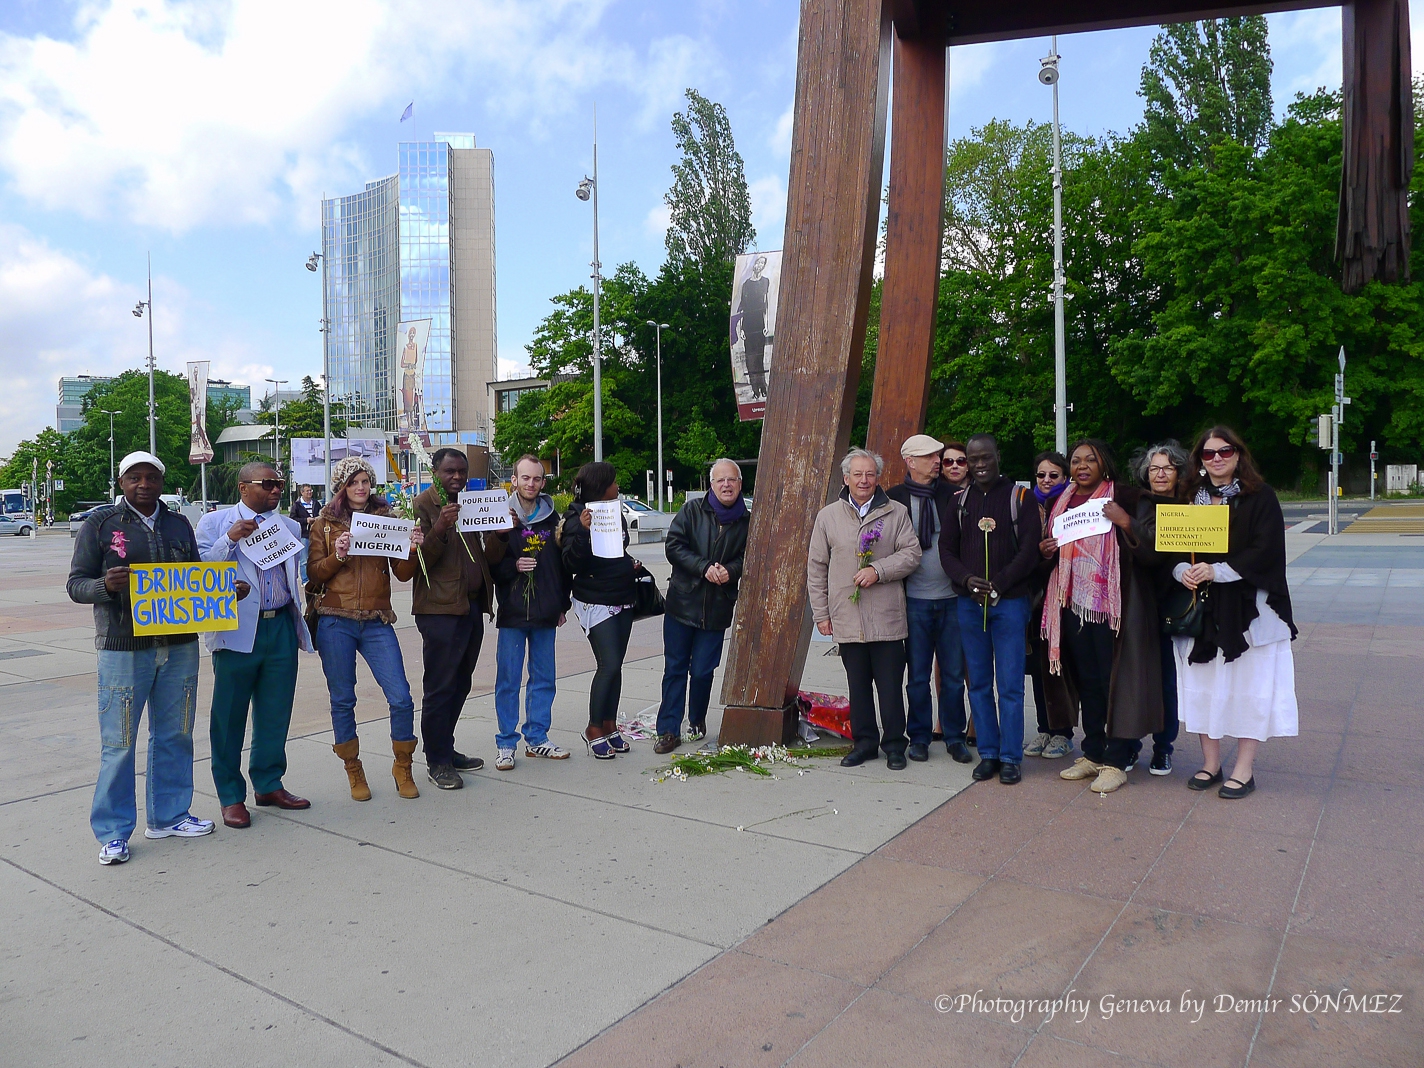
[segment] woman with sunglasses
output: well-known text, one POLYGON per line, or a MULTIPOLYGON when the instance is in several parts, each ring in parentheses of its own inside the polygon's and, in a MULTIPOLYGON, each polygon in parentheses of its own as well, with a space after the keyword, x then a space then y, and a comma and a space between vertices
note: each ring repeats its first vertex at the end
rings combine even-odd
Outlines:
MULTIPOLYGON (((1040 636, 1042 610, 1048 578, 1053 567, 1045 560, 1035 577, 1027 642, 1025 673, 1030 676, 1037 718, 1038 734, 1024 745, 1025 756, 1037 756, 1048 759, 1062 758, 1072 751, 1074 727, 1078 720, 1078 697, 1070 677, 1063 674, 1052 675, 1048 669, 1048 651, 1040 636)), ((1041 530, 1049 531, 1049 514, 1068 484, 1069 463, 1060 453, 1048 449, 1034 458, 1034 498, 1039 510, 1041 530)))
POLYGON ((358 652, 365 660, 388 703, 391 741, 394 757, 392 772, 399 796, 410 799, 420 796, 412 775, 412 757, 418 742, 414 732, 414 706, 399 644, 392 625, 396 618, 391 601, 391 573, 400 581, 409 581, 417 571, 415 556, 425 538, 418 524, 411 533, 411 552, 406 559, 351 554, 351 515, 358 512, 379 516, 392 515, 385 497, 374 492, 375 472, 370 463, 358 456, 347 456, 332 467, 331 499, 311 523, 308 596, 315 599, 318 619, 314 639, 329 689, 336 755, 344 759, 352 800, 367 801, 372 796, 360 758, 355 713, 356 659, 358 652))
POLYGON ((941 456, 941 478, 951 486, 954 491, 965 489, 970 483, 966 449, 963 443, 955 440, 950 440, 945 443, 941 456))
POLYGON ((1219 783, 1218 796, 1229 799, 1243 798, 1255 790, 1253 764, 1261 740, 1299 734, 1291 642, 1296 636, 1287 581, 1283 512, 1274 491, 1265 483, 1242 440, 1229 428, 1215 425, 1200 436, 1191 454, 1189 498, 1193 504, 1226 506, 1230 509, 1228 547, 1226 554, 1198 554, 1194 562, 1179 560, 1173 569, 1174 578, 1192 591, 1207 587, 1201 636, 1174 638, 1181 716, 1187 730, 1200 735, 1205 766, 1188 781, 1190 789, 1203 791, 1219 783), (1221 739, 1228 736, 1239 739, 1232 774, 1223 782, 1221 739))
POLYGON ((1068 780, 1092 779, 1091 790, 1104 794, 1124 786, 1135 740, 1162 728, 1162 709, 1158 617, 1152 579, 1155 556, 1133 530, 1141 491, 1119 481, 1111 453, 1102 441, 1083 438, 1070 453, 1070 488, 1059 495, 1048 516, 1049 537, 1040 544, 1040 553, 1055 564, 1047 585, 1040 633, 1047 647, 1051 675, 1068 674, 1079 694, 1084 755, 1059 775, 1068 780), (1055 519, 1091 504, 1111 524, 1107 531, 1060 543, 1051 534, 1055 519))

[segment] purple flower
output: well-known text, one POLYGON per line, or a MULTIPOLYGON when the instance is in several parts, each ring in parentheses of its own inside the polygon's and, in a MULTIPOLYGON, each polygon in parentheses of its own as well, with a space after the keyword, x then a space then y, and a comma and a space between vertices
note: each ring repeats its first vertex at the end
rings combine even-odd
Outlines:
POLYGON ((116 530, 112 535, 110 549, 121 559, 126 559, 126 537, 122 531, 116 530))

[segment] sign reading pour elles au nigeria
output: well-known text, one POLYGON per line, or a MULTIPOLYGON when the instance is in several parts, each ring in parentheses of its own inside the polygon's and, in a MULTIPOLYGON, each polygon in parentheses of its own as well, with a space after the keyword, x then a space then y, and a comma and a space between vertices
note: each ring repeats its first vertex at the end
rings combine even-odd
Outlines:
POLYGON ((178 562, 130 565, 129 588, 135 636, 146 636, 232 630, 238 627, 236 586, 238 571, 236 562, 210 563, 178 562))
POLYGON ((509 530, 513 525, 508 495, 502 490, 459 492, 459 529, 466 533, 490 530, 509 530))
POLYGON ((1218 505, 1175 505, 1157 504, 1155 548, 1158 552, 1197 553, 1224 553, 1228 551, 1228 539, 1230 507, 1218 505))
POLYGON ((403 559, 410 555, 411 543, 411 534, 416 522, 387 516, 374 515, 358 512, 351 515, 350 531, 351 535, 349 556, 384 556, 403 559))

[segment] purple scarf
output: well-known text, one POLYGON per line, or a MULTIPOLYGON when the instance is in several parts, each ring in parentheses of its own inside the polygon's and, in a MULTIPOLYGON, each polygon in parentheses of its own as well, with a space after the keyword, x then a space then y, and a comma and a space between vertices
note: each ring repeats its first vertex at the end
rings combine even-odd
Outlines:
POLYGON ((1068 484, 1066 480, 1058 483, 1046 494, 1038 488, 1037 481, 1035 479, 1034 493, 1040 505, 1047 505, 1061 494, 1068 484))
POLYGON ((707 499, 720 525, 726 526, 738 521, 747 515, 747 509, 744 498, 740 494, 732 505, 723 505, 714 493, 708 493, 707 499))

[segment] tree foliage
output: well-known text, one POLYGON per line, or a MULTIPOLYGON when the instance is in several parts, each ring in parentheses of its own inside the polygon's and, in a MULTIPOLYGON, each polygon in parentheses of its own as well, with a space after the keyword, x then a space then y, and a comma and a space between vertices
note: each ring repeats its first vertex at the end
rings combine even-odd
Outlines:
POLYGON ((690 258, 703 265, 730 262, 756 239, 742 157, 736 149, 725 107, 709 100, 693 89, 687 90, 688 110, 673 114, 672 127, 682 159, 672 167, 674 181, 664 198, 671 217, 665 240, 670 260, 690 258))

